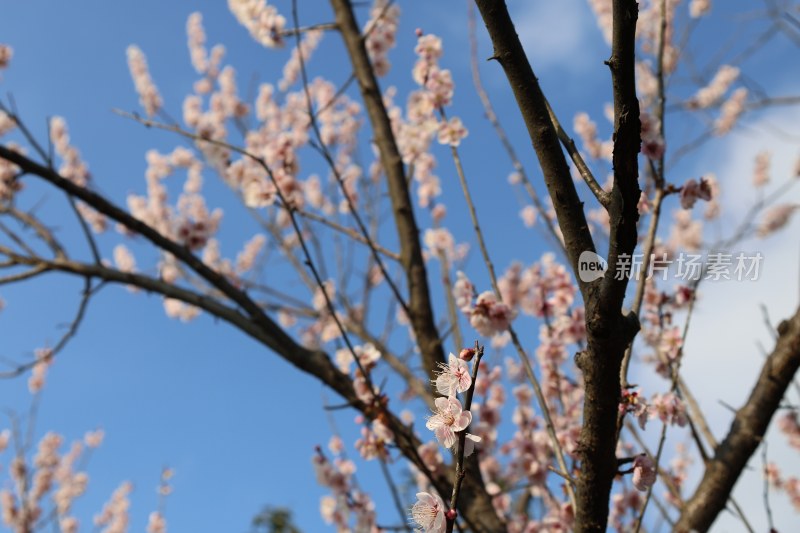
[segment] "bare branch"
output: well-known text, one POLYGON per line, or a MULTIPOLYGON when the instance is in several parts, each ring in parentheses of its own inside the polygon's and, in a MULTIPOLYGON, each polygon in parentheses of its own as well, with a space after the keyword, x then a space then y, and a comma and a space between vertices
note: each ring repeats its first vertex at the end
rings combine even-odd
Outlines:
POLYGON ((693 496, 687 500, 677 525, 679 531, 697 530, 702 531, 708 530, 724 507, 728 497, 750 458, 761 443, 770 422, 800 365, 800 307, 793 316, 778 326, 779 337, 774 349, 767 359, 745 405, 737 411, 727 435, 717 448, 713 457, 706 465, 705 473, 693 496))

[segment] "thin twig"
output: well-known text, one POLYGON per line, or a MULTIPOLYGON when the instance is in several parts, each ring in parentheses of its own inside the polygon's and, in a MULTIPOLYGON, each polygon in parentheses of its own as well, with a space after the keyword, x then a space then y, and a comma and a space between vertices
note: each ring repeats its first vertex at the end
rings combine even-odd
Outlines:
MULTIPOLYGON (((469 428, 465 428, 464 430, 458 433, 455 463, 455 479, 449 507, 451 511, 457 510, 458 499, 463 481, 466 474, 464 466, 466 435, 469 428)), ((483 356, 484 348, 476 340, 475 349, 475 353, 470 386, 465 393, 464 402, 464 411, 470 411, 476 385, 480 362, 483 356)), ((452 533, 457 518, 456 514, 446 515, 446 533, 452 533)))
MULTIPOLYGON (((538 379, 534 373, 527 355, 513 327, 509 324, 508 330, 519 357, 525 369, 526 374, 534 389, 547 429, 553 450, 560 468, 565 473, 569 472, 561 445, 558 439, 545 397, 538 379)), ((489 254, 477 216, 476 209, 469 190, 461 161, 456 147, 451 145, 451 152, 468 209, 484 262, 489 274, 493 290, 498 300, 502 301, 502 297, 492 261, 489 254)), ((572 485, 567 483, 566 488, 571 502, 575 507, 575 497, 572 485)), ((440 109, 443 119, 445 119, 444 112, 440 109)))
POLYGON ((510 160, 515 171, 520 175, 523 185, 540 217, 544 222, 550 234, 563 253, 567 256, 563 241, 545 207, 530 180, 525 169, 496 114, 488 94, 484 88, 480 74, 478 58, 478 43, 476 33, 476 20, 473 0, 468 0, 468 16, 470 47, 470 61, 473 83, 483 106, 485 115, 494 128, 495 132, 510 160))

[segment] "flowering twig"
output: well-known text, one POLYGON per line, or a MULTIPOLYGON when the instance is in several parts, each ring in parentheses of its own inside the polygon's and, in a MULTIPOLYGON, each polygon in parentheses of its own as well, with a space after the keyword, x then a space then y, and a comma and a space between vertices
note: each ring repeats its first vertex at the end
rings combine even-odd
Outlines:
MULTIPOLYGON (((526 374, 534 389, 545 422, 552 447, 557 461, 562 471, 567 475, 569 471, 564 457, 563 450, 557 436, 548 405, 542 390, 541 385, 533 370, 527 355, 513 327, 509 324, 508 329, 512 342, 525 369, 526 374)), ((451 145, 451 152, 476 236, 484 262, 489 274, 494 293, 498 300, 503 301, 493 264, 490 258, 477 215, 476 209, 469 190, 461 161, 456 147, 451 145)), ((566 488, 571 502, 575 506, 575 498, 572 484, 567 484, 566 488)), ((445 120, 444 110, 440 110, 443 120, 445 120)))
MULTIPOLYGON (((328 148, 323 139, 313 105, 309 86, 304 54, 301 47, 299 31, 296 35, 296 48, 298 56, 303 87, 310 124, 317 140, 315 146, 317 147, 331 170, 338 184, 347 203, 350 212, 358 227, 362 237, 372 253, 374 259, 391 291, 408 317, 411 315, 408 305, 389 274, 368 231, 351 197, 347 192, 343 178, 328 148)), ((299 27, 299 22, 297 10, 297 0, 292 0, 292 14, 295 27, 299 27)))
MULTIPOLYGON (((450 511, 445 515, 446 521, 446 533, 452 533, 457 517, 456 509, 461 488, 466 472, 464 466, 465 444, 468 427, 458 433, 455 466, 455 478, 450 503, 450 511)), ((477 342, 475 343, 475 353, 470 386, 465 393, 464 400, 464 411, 470 411, 478 374, 480 362, 484 353, 484 347, 477 342)))

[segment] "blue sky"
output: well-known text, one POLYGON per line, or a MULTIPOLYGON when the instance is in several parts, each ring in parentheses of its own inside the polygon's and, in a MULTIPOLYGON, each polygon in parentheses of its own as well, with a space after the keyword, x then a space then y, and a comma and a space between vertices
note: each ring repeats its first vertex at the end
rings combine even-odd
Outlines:
MULTIPOLYGON (((244 532, 262 504, 292 507, 298 524, 309 532, 323 529, 317 505, 324 491, 315 482, 310 460, 315 445, 327 443, 330 420, 320 406, 337 398, 232 328, 203 317, 187 325, 165 318, 159 298, 131 293, 120 287, 106 287, 93 299, 81 330, 50 371, 36 426, 61 432, 71 439, 99 426, 106 430, 107 440, 91 459, 89 492, 77 504, 77 515, 87 524, 121 480, 134 482, 131 531, 143 531, 147 514, 157 506, 156 488, 162 465, 175 467, 174 490, 166 505, 170 531, 244 532)), ((0 83, 1 94, 12 93, 20 112, 37 135, 43 138, 46 116, 65 116, 72 139, 91 168, 96 187, 122 204, 128 192, 144 192, 144 153, 151 148, 167 151, 184 142, 169 133, 147 130, 110 112, 114 108, 137 110, 138 104, 125 59, 125 48, 134 42, 144 51, 168 112, 179 117, 182 100, 196 78, 186 50, 185 23, 190 12, 202 11, 209 45, 225 43, 227 63, 235 66, 241 95, 253 80, 276 82, 289 52, 264 50, 239 26, 222 1, 76 2, 30 0, 3 3, 0 40, 13 46, 16 55, 0 83)), ((397 48, 392 52, 393 73, 381 83, 409 90, 415 27, 444 37, 443 65, 453 70, 457 90, 452 112, 462 117, 470 131, 462 152, 486 234, 507 236, 491 240, 491 251, 501 271, 515 258, 530 264, 546 250, 539 232, 522 228, 513 191, 504 183, 511 168, 486 122, 470 80, 465 3, 404 2, 397 48)), ((601 112, 611 95, 608 71, 602 63, 609 52, 584 0, 567 0, 556 11, 549 2, 510 2, 520 22, 519 31, 549 98, 568 130, 577 110, 589 111, 605 138, 610 129, 601 112)), ((0 356, 17 360, 30 355, 35 348, 56 341, 79 299, 80 281, 55 275, 25 285, 0 288, 8 308, 0 315, 0 356)), ((540 175, 504 78, 495 63, 482 64, 483 78, 532 178, 540 175)), ((736 1, 715 6, 715 17, 689 41, 701 61, 727 42, 734 27, 745 44, 758 30, 739 28, 732 14, 748 2, 736 1)), ((443 151, 438 154, 450 225, 458 241, 473 241, 451 163, 443 151)), ((351 72, 337 35, 329 33, 309 69, 340 84, 351 72)), ((752 78, 784 95, 799 86, 796 71, 777 69, 765 53, 744 64, 752 78)), ((726 169, 726 144, 712 144, 698 152, 698 157, 674 168, 674 182, 710 170, 726 169)), ((255 231, 251 221, 228 210, 223 226, 229 256, 255 231)), ((375 487, 379 513, 390 524, 398 520, 383 490, 376 464, 360 464, 359 482, 375 487)), ((24 379, 0 382, 0 406, 24 412, 29 401, 24 379)), ((66 207, 55 192, 32 185, 27 193, 39 201, 54 225, 65 219, 66 207)), ((321 0, 299 1, 301 24, 331 21, 329 5, 321 0)), ((754 151, 765 126, 759 122, 736 140, 754 151)), ((337 425, 351 444, 356 436, 351 413, 336 414, 337 425)), ((232 205, 232 197, 208 175, 209 188, 223 207, 232 205)), ((770 43, 769 54, 797 53, 786 39, 778 37, 770 43)), ((487 278, 475 257, 466 265, 473 279, 485 284, 487 278)), ((99 239, 106 258, 120 238, 112 233, 99 239)), ((81 249, 76 232, 65 223, 63 239, 81 249)), ((675 89, 685 95, 694 91, 685 86, 685 73, 676 77, 675 89)), ((693 126, 678 122, 674 130, 689 139, 693 126)), ((479 23, 482 58, 492 54, 479 23)), ((279 9, 289 17, 289 2, 275 2, 279 9)))

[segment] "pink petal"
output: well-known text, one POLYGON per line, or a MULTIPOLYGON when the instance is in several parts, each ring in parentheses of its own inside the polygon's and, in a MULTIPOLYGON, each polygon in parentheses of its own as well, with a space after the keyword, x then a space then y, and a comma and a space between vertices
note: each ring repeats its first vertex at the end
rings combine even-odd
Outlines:
POLYGON ((461 431, 467 428, 470 424, 472 420, 472 412, 466 411, 460 414, 452 428, 455 431, 461 431))
POLYGON ((443 425, 443 418, 439 415, 434 415, 427 420, 426 424, 426 428, 430 430, 435 430, 443 425))
POLYGON ((456 436, 452 429, 446 426, 442 426, 436 429, 435 434, 437 438, 442 445, 447 448, 451 448, 455 444, 456 440, 456 436))

